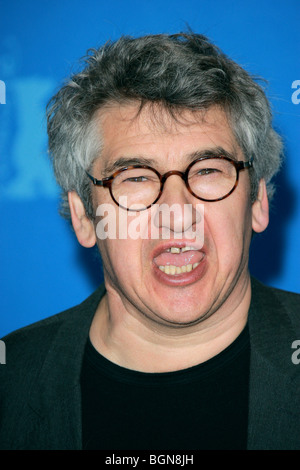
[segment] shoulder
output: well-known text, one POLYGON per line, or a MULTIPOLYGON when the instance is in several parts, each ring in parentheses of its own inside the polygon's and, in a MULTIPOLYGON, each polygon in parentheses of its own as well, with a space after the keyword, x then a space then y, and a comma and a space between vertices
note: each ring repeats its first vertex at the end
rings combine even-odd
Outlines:
POLYGON ((278 296, 283 299, 287 299, 292 301, 299 302, 300 300, 300 294, 293 292, 273 287, 267 286, 257 279, 253 277, 251 277, 251 282, 252 288, 254 292, 259 294, 268 295, 268 293, 272 293, 273 295, 278 296))
POLYGON ((2 340, 4 342, 6 351, 6 364, 0 368, 0 372, 1 380, 8 382, 15 379, 16 373, 20 376, 25 376, 26 372, 30 376, 34 375, 41 367, 47 356, 49 350, 55 351, 60 349, 67 354, 72 348, 78 339, 87 333, 98 304, 105 291, 104 286, 100 286, 93 294, 80 304, 50 317, 14 331, 5 336, 2 340))
POLYGON ((299 314, 300 298, 300 294, 272 287, 270 288, 274 294, 278 299, 278 300, 284 304, 288 305, 291 309, 297 309, 299 314))
POLYGON ((252 302, 261 315, 267 319, 275 321, 281 319, 281 325, 285 319, 294 331, 297 331, 300 336, 300 294, 272 287, 267 286, 263 284, 255 278, 251 278, 252 292, 252 302))
POLYGON ((103 284, 98 287, 98 289, 82 302, 79 304, 49 317, 16 330, 2 338, 5 341, 13 341, 17 338, 19 340, 23 338, 27 339, 36 335, 40 338, 40 333, 44 336, 50 334, 63 324, 71 322, 76 327, 77 319, 82 318, 84 322, 84 316, 96 307, 101 299, 105 292, 105 288, 103 284))
POLYGON ((30 343, 34 340, 42 342, 47 338, 51 338, 52 336, 62 325, 67 324, 76 328, 78 321, 85 320, 91 310, 96 307, 105 291, 103 284, 97 290, 81 303, 64 311, 14 331, 3 338, 2 339, 6 344, 23 341, 28 342, 30 339, 30 343))

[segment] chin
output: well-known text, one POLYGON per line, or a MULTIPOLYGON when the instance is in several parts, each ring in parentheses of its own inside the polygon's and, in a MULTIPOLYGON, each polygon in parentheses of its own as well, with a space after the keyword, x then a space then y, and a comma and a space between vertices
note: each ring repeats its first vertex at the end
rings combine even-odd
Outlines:
POLYGON ((195 325, 200 323, 208 317, 210 309, 205 308, 205 305, 201 302, 200 304, 199 291, 193 293, 193 299, 190 292, 189 296, 188 294, 183 292, 170 295, 163 295, 158 298, 156 296, 156 302, 154 302, 154 297, 152 303, 150 303, 151 311, 151 319, 158 324, 164 325, 175 328, 183 328, 195 325))

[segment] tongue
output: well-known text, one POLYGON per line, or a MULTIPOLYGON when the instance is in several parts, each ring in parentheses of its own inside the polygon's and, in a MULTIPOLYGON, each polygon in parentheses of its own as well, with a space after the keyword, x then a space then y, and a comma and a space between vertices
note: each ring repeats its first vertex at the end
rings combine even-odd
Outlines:
POLYGON ((164 252, 157 256, 154 260, 157 266, 172 265, 179 267, 189 264, 193 264, 201 261, 203 257, 203 253, 196 251, 185 251, 187 252, 177 254, 173 254, 169 252, 164 252))

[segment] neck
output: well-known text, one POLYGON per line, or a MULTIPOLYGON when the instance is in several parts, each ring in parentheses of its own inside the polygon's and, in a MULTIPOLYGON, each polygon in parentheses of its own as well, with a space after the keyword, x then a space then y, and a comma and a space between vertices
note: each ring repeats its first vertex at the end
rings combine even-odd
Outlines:
POLYGON ((168 326, 155 323, 141 315, 132 315, 118 294, 108 291, 101 301, 91 326, 90 333, 90 339, 96 350, 111 361, 123 367, 144 372, 166 372, 184 369, 205 362, 222 351, 234 341, 246 325, 251 296, 250 278, 248 278, 238 299, 233 303, 230 296, 221 308, 209 317, 196 325, 181 327, 168 326))

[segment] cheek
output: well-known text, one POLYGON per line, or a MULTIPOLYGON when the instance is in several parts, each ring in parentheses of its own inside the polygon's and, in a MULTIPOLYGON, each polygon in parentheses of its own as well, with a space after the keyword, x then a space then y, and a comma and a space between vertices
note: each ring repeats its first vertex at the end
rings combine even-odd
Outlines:
POLYGON ((97 243, 103 262, 105 269, 110 272, 122 277, 140 274, 146 251, 144 246, 149 238, 147 232, 149 214, 145 211, 137 212, 128 212, 119 208, 114 204, 101 201, 97 209, 98 217, 96 218, 95 229, 97 237, 97 243))
POLYGON ((125 282, 130 279, 130 277, 140 276, 141 270, 141 256, 142 248, 140 245, 139 240, 133 240, 127 239, 125 240, 106 240, 98 241, 98 246, 103 263, 103 267, 109 274, 111 278, 123 280, 125 282))
POLYGON ((218 209, 216 206, 210 213, 206 212, 206 227, 209 238, 214 247, 219 267, 221 264, 228 265, 238 264, 243 257, 247 254, 250 245, 252 228, 251 227, 251 208, 250 204, 241 204, 240 206, 229 204, 225 207, 221 207, 221 202, 218 209))

